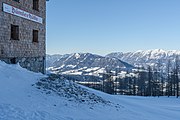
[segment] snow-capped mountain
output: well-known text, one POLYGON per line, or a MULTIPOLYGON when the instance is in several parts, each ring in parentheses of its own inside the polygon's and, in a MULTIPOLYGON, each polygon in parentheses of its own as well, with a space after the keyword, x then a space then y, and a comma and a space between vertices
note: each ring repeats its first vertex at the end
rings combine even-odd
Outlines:
POLYGON ((119 52, 111 53, 105 56, 108 57, 119 58, 119 59, 135 66, 137 66, 141 65, 146 67, 148 65, 153 65, 151 66, 158 64, 165 66, 166 66, 166 65, 169 59, 172 63, 175 61, 176 57, 180 55, 180 51, 176 50, 165 50, 159 49, 155 49, 153 50, 140 50, 133 52, 126 52, 128 53, 119 52))
POLYGON ((133 67, 133 66, 122 61, 118 59, 114 58, 105 57, 93 54, 87 53, 72 53, 74 54, 58 55, 60 56, 56 55, 52 56, 48 55, 47 58, 48 63, 47 64, 48 70, 53 71, 57 73, 65 74, 82 75, 90 75, 99 76, 99 73, 103 73, 106 70, 114 70, 118 68, 119 69, 129 69, 133 67))
POLYGON ((47 67, 52 66, 53 63, 63 57, 63 55, 55 54, 53 55, 46 55, 46 63, 47 67))
POLYGON ((107 71, 124 70, 124 71, 133 69, 134 68, 133 66, 139 67, 142 66, 146 68, 149 65, 153 67, 155 67, 159 66, 163 71, 167 70, 166 67, 169 59, 170 60, 173 69, 173 65, 175 62, 176 57, 180 55, 180 51, 174 50, 170 50, 168 51, 160 49, 155 49, 153 50, 145 50, 147 51, 140 50, 133 52, 129 52, 125 53, 121 52, 111 53, 105 56, 106 57, 89 53, 77 53, 61 55, 47 55, 47 70, 53 72, 53 73, 57 73, 65 75, 68 75, 68 77, 72 77, 70 79, 82 81, 87 80, 85 81, 95 80, 97 81, 102 79, 102 73, 106 73, 107 71))

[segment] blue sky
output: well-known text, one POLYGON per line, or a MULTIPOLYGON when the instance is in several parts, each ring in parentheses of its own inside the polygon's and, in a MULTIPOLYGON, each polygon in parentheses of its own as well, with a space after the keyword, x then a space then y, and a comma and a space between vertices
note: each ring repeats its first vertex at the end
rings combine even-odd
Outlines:
POLYGON ((180 0, 50 0, 47 4, 47 54, 62 54, 78 52, 88 52, 103 55, 107 54, 111 52, 126 52, 131 51, 153 49, 159 48, 167 50, 173 50, 171 49, 180 50, 180 0))

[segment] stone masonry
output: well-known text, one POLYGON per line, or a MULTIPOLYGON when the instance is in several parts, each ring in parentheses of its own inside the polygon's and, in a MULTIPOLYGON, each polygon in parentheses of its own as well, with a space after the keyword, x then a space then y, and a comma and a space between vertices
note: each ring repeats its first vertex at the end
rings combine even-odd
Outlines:
POLYGON ((16 63, 18 63, 23 67, 35 72, 38 72, 45 73, 45 51, 46 53, 45 46, 45 41, 46 35, 45 37, 46 31, 46 0, 39 0, 39 10, 34 10, 33 7, 33 0, 19 0, 19 3, 15 0, 0 0, 0 60, 2 60, 10 64, 12 63, 12 59, 16 63), (14 15, 7 13, 3 11, 3 5, 4 3, 12 6, 37 16, 41 17, 43 21, 42 24, 14 15), (20 26, 19 27, 19 40, 12 40, 11 37, 11 24, 20 26), (38 30, 38 42, 34 42, 32 41, 33 37, 33 30, 38 30))

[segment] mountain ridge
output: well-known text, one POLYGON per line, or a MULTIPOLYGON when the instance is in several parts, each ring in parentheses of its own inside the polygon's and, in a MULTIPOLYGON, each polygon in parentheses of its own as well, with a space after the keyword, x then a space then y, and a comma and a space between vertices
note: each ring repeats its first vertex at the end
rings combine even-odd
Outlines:
POLYGON ((120 71, 130 71, 134 68, 139 67, 148 68, 148 66, 150 66, 154 68, 160 67, 163 71, 166 71, 168 62, 170 59, 171 64, 170 66, 172 69, 175 63, 175 59, 180 55, 180 51, 176 50, 171 50, 155 49, 153 50, 140 50, 133 52, 129 52, 125 53, 121 52, 116 52, 105 55, 107 56, 102 56, 94 54, 88 53, 76 53, 61 55, 47 55, 47 70, 56 74, 72 75, 79 78, 87 79, 87 75, 90 80, 89 76, 95 76, 101 78, 101 75, 104 73, 117 70, 120 71))
POLYGON ((54 55, 56 56, 48 56, 47 59, 48 63, 50 63, 51 64, 47 65, 47 70, 51 72, 52 73, 67 75, 74 75, 79 78, 79 77, 83 79, 87 79, 87 77, 92 76, 100 77, 102 74, 110 71, 120 70, 124 70, 126 71, 131 69, 135 67, 131 65, 125 62, 124 62, 117 58, 111 58, 89 53, 72 53, 72 54, 58 55, 60 56, 54 55), (81 75, 85 77, 80 77, 81 75))
POLYGON ((121 52, 117 52, 111 53, 106 55, 106 57, 115 57, 135 66, 141 65, 146 67, 148 65, 160 64, 164 65, 167 64, 168 60, 171 60, 169 61, 174 62, 176 58, 176 57, 180 55, 180 51, 176 50, 168 50, 158 49, 154 49, 152 50, 140 50, 133 52, 129 52, 125 53, 121 52))

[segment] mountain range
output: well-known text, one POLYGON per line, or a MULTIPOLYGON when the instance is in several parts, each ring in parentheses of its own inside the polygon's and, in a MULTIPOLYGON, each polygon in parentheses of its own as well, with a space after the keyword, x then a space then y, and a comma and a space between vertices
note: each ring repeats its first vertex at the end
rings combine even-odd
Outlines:
POLYGON ((67 75, 74 75, 95 76, 101 76, 99 75, 107 71, 120 70, 129 70, 133 68, 134 66, 120 60, 121 59, 106 57, 89 53, 72 53, 74 54, 58 55, 47 55, 47 70, 52 72, 55 73, 63 74, 67 75))
POLYGON ((131 70, 136 67, 141 66, 145 67, 150 66, 148 65, 153 66, 153 67, 158 65, 162 66, 162 68, 166 69, 166 66, 169 59, 173 65, 173 62, 174 64, 176 57, 180 55, 180 51, 174 50, 170 50, 168 51, 160 49, 156 49, 152 50, 148 50, 142 51, 144 50, 140 50, 133 52, 127 52, 125 53, 121 52, 117 52, 111 53, 105 56, 102 56, 89 53, 76 53, 61 55, 55 54, 57 55, 47 55, 47 70, 54 73, 62 74, 67 75, 71 75, 77 77, 78 75, 77 79, 82 78, 83 75, 85 80, 86 78, 87 80, 87 76, 93 76, 100 77, 102 73, 106 73, 108 71, 116 71, 114 70, 124 71, 131 70))
POLYGON ((140 50, 133 52, 127 52, 125 53, 121 52, 117 52, 111 53, 105 56, 107 57, 111 57, 111 58, 113 57, 114 59, 114 57, 126 62, 133 65, 137 67, 138 66, 142 66, 146 67, 148 65, 153 66, 159 64, 162 66, 166 66, 167 62, 169 61, 173 64, 175 61, 176 57, 180 55, 180 51, 176 50, 167 50, 159 49, 156 49, 152 50, 140 50))

